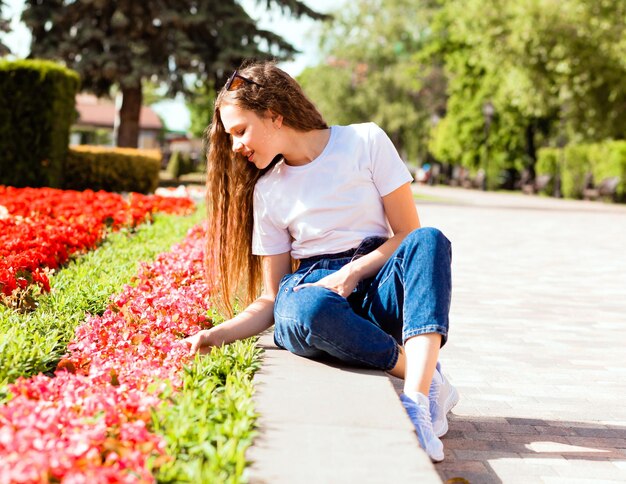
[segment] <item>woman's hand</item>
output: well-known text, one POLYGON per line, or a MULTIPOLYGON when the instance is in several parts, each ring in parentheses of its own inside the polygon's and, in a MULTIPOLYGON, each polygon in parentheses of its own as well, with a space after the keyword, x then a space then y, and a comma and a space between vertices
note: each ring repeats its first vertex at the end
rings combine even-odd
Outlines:
POLYGON ((209 353, 213 347, 218 345, 218 343, 212 332, 212 329, 198 331, 196 334, 195 334, 184 339, 184 341, 190 344, 190 354, 194 355, 196 352, 200 354, 205 354, 209 353))
POLYGON ((358 274, 349 267, 348 264, 337 271, 325 277, 314 283, 304 283, 297 286, 292 290, 297 291, 306 287, 317 286, 324 287, 332 291, 345 298, 347 298, 354 290, 360 280, 358 274))

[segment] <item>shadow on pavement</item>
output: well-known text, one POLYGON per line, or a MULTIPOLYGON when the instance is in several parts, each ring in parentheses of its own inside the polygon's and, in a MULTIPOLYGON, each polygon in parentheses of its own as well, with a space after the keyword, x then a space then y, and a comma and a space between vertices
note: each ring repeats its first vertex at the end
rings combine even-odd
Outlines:
MULTIPOLYGON (((483 484, 517 482, 592 482, 599 479, 608 482, 623 482, 626 471, 626 427, 618 425, 550 419, 509 417, 480 417, 449 413, 449 431, 442 439, 445 449, 445 461, 433 466, 444 483, 468 482, 472 484, 483 484)), ((341 370, 356 374, 373 374, 381 371, 347 366, 330 356, 316 361, 341 370)), ((402 392, 402 380, 387 375, 396 393, 402 392)), ((284 351, 272 346, 263 346, 266 351, 284 351)))
POLYGON ((538 480, 544 475, 558 475, 563 478, 594 479, 618 479, 620 471, 616 466, 614 475, 595 475, 593 462, 602 461, 607 462, 622 461, 626 460, 626 427, 618 426, 554 420, 514 418, 499 418, 456 416, 451 413, 449 421, 450 430, 443 439, 446 451, 446 460, 435 467, 443 481, 455 477, 463 477, 471 483, 493 483, 508 482, 515 472, 517 477, 538 480))
MULTIPOLYGON (((598 463, 626 462, 626 426, 573 421, 510 417, 482 417, 462 415, 455 415, 454 410, 449 415, 449 431, 442 439, 445 450, 445 460, 434 467, 444 483, 455 478, 463 478, 471 484, 491 484, 513 482, 543 482, 542 477, 553 478, 558 482, 565 482, 569 479, 576 482, 589 482, 600 479, 612 482, 624 482, 625 469, 598 463)), ((397 394, 402 391, 402 380, 388 376, 397 394)))

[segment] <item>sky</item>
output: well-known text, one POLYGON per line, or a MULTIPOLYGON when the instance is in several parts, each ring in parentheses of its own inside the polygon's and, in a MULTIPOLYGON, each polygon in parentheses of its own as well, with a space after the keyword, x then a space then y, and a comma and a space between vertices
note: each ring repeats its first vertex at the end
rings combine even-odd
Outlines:
MULTIPOLYGON (((306 18, 299 20, 282 15, 279 11, 267 11, 264 0, 240 0, 243 6, 252 18, 256 19, 260 28, 273 31, 280 34, 302 53, 296 55, 293 61, 280 64, 280 67, 293 76, 298 75, 305 67, 317 64, 320 60, 317 37, 315 33, 316 22, 306 18)), ((12 22, 12 32, 2 37, 4 42, 18 58, 22 58, 29 54, 30 35, 28 29, 20 22, 19 17, 24 5, 24 0, 5 0, 12 22)), ((184 131, 190 126, 189 114, 180 95, 177 99, 159 102, 151 107, 164 119, 168 129, 178 131, 184 131)), ((304 0, 305 4, 318 11, 326 13, 337 9, 349 0, 304 0)))

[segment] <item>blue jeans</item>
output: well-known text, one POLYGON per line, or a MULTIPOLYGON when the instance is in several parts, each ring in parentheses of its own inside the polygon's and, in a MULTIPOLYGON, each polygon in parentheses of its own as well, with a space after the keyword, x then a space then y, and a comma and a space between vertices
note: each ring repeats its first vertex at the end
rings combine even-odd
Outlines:
POLYGON ((299 284, 315 282, 336 271, 352 260, 372 251, 387 239, 379 237, 366 238, 357 248, 341 253, 313 257, 302 260, 299 269, 281 279, 274 309, 274 339, 277 346, 304 357, 317 358, 329 355, 351 364, 389 370, 396 365, 398 357, 398 343, 420 334, 437 333, 442 335, 442 345, 446 343, 451 293, 451 244, 439 230, 432 228, 420 228, 409 234, 375 276, 360 282, 354 292, 345 298, 328 289, 317 286, 309 286, 297 291, 292 290, 299 284))

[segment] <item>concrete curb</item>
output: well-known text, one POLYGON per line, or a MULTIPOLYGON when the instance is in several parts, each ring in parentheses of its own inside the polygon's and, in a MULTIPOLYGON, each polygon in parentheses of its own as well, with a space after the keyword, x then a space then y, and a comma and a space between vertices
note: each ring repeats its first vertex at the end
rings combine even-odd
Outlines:
POLYGON ((250 483, 358 483, 405 482, 440 483, 441 481, 430 460, 419 446, 415 433, 388 377, 382 371, 351 368, 334 363, 320 362, 298 357, 275 346, 270 332, 260 337, 259 345, 265 349, 263 367, 255 377, 255 406, 259 415, 259 434, 246 456, 252 463, 248 476, 250 483))

